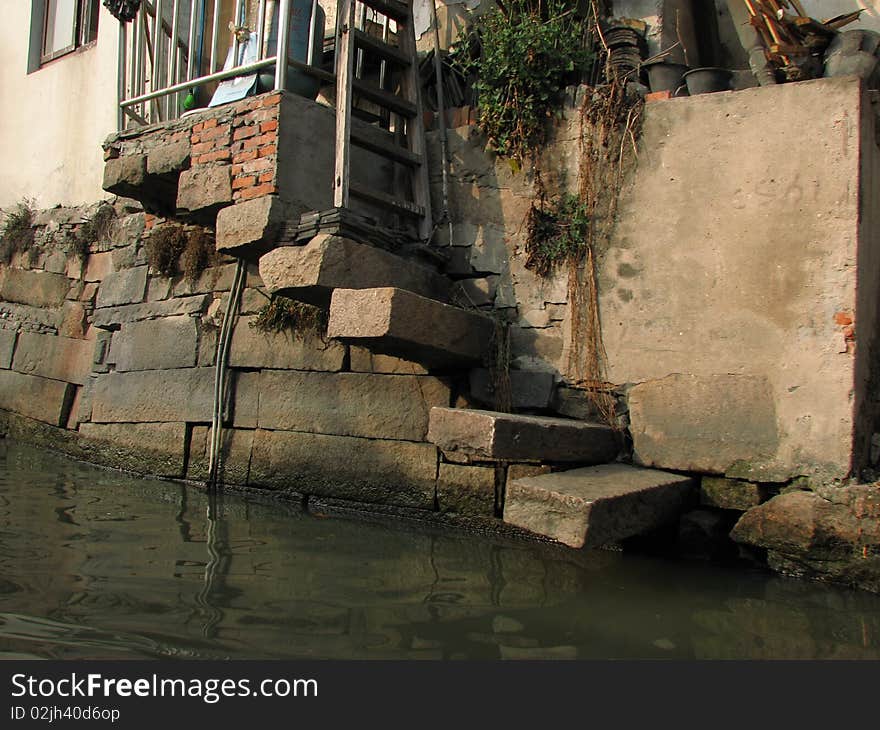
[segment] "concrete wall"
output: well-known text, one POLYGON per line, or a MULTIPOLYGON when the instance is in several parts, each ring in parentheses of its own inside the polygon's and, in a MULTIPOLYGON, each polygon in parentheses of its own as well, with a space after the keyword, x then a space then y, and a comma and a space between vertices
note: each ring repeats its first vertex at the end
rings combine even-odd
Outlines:
POLYGON ((637 176, 622 202, 618 227, 612 246, 601 261, 600 284, 603 330, 612 382, 640 384, 629 393, 636 458, 647 464, 730 474, 766 481, 781 481, 804 472, 828 478, 848 475, 857 432, 854 403, 864 393, 864 377, 856 383, 856 356, 867 357, 874 345, 873 304, 862 313, 877 285, 877 232, 872 215, 861 217, 876 204, 869 197, 875 183, 861 174, 876 153, 872 118, 857 80, 839 79, 705 96, 648 105, 637 176), (856 321, 857 346, 850 328, 856 321))
POLYGON ((0 129, 0 154, 5 172, 0 178, 0 209, 12 206, 23 198, 33 198, 39 206, 90 204, 104 195, 101 186, 102 159, 101 142, 117 125, 115 112, 118 21, 101 5, 96 43, 54 60, 32 73, 27 74, 31 2, 20 1, 4 3, 4 25, 8 30, 0 47, 0 108, 3 114, 0 129))

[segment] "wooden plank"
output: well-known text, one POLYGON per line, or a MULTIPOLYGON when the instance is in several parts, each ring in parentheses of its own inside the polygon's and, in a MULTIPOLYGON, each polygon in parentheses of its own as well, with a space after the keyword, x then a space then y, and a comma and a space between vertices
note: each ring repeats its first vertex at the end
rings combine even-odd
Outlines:
POLYGON ((336 111, 334 192, 334 207, 349 207, 350 158, 350 142, 352 95, 354 63, 354 38, 355 4, 354 0, 340 0, 337 7, 339 20, 337 42, 337 88, 336 111))
POLYGON ((364 5, 374 9, 380 13, 399 22, 405 23, 409 21, 411 17, 411 11, 409 3, 398 0, 364 0, 364 5))
MULTIPOLYGON (((410 57, 410 67, 404 71, 401 83, 402 93, 409 99, 413 100, 419 113, 423 107, 420 98, 420 76, 413 22, 399 23, 398 32, 398 42, 401 50, 410 57)), ((423 241, 428 242, 433 232, 428 172, 427 164, 423 164, 412 173, 412 199, 424 209, 419 223, 419 238, 423 241)), ((423 121, 420 113, 417 118, 410 119, 407 124, 407 139, 411 153, 420 156, 423 160, 427 160, 425 132, 423 121)))
POLYGON ((351 194, 368 202, 388 209, 400 214, 407 215, 414 218, 423 218, 425 214, 424 206, 397 198, 373 189, 362 186, 353 182, 349 184, 351 194))
POLYGON ((415 118, 418 113, 418 107, 407 98, 383 90, 373 84, 357 79, 353 79, 352 87, 354 91, 368 100, 384 108, 394 112, 409 119, 415 118))
POLYGON ((396 47, 392 46, 373 36, 367 34, 359 30, 355 30, 355 42, 357 47, 378 57, 383 60, 388 61, 402 67, 409 65, 409 58, 396 47))
POLYGON ((835 17, 825 21, 823 24, 827 27, 836 30, 858 20, 864 9, 861 9, 853 12, 835 17))
POLYGON ((391 134, 377 128, 368 132, 352 128, 350 140, 357 146, 402 164, 412 167, 416 167, 422 164, 423 160, 421 156, 414 154, 407 149, 395 143, 391 134))

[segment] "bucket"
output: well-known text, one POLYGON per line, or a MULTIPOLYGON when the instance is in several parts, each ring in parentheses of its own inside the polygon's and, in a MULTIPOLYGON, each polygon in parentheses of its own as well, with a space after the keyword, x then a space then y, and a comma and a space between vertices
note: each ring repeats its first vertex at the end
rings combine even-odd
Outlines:
POLYGON ((713 67, 704 67, 691 70, 684 74, 684 78, 689 95, 693 96, 698 94, 711 93, 730 90, 731 84, 732 74, 728 69, 713 67))
POLYGON ((688 70, 688 66, 676 63, 663 61, 659 61, 642 66, 647 72, 649 86, 652 93, 653 92, 665 91, 674 92, 684 83, 683 79, 684 75, 688 70))
MULTIPOLYGON (((307 63, 310 29, 310 18, 313 0, 294 0, 291 4, 288 52, 290 58, 303 63, 307 63)), ((313 100, 317 97, 321 81, 289 66, 286 78, 286 87, 289 91, 313 100)), ((323 53, 323 43, 325 20, 325 14, 319 3, 315 3, 313 55, 313 65, 320 65, 323 53)), ((276 5, 267 37, 267 55, 271 56, 275 54, 278 30, 278 13, 276 5)), ((260 72, 258 82, 260 91, 267 91, 275 88, 275 66, 270 66, 260 72)))

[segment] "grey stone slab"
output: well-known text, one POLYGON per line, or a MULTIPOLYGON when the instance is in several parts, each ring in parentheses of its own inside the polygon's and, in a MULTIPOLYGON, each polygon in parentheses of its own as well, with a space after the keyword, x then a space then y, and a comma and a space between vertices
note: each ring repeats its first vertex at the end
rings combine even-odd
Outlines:
POLYGON ((61 306, 65 299, 70 288, 71 282, 65 275, 46 272, 10 268, 5 266, 0 273, 0 299, 7 301, 40 308, 56 308, 61 306))
POLYGON ((190 162, 191 145, 189 139, 184 138, 176 142, 167 142, 157 146, 150 150, 147 156, 146 169, 149 175, 173 175, 188 167, 190 162))
POLYGON ((124 324, 113 337, 113 358, 117 371, 154 370, 192 367, 196 365, 198 335, 194 318, 187 315, 181 315, 124 324))
POLYGON ((437 484, 437 500, 440 511, 489 517, 494 516, 495 504, 495 467, 468 466, 440 463, 437 484))
POLYGON ((222 205, 227 205, 232 202, 231 174, 229 165, 198 165, 182 172, 179 178, 177 196, 177 208, 186 211, 200 211, 206 209, 214 209, 222 205))
POLYGON ((112 307, 142 302, 145 296, 148 270, 148 266, 141 266, 105 275, 98 290, 96 304, 97 308, 112 307))
POLYGON ((8 302, 0 302, 0 319, 9 323, 31 325, 49 329, 58 329, 63 316, 61 309, 47 309, 27 305, 8 302))
POLYGON ((703 476, 700 483, 700 501, 702 505, 731 510, 746 511, 766 501, 771 495, 769 489, 763 485, 742 480, 717 477, 703 476))
POLYGON ((5 330, 0 330, 0 368, 5 369, 10 369, 12 365, 13 353, 15 347, 17 334, 15 330, 5 330))
POLYGON ((543 535, 575 548, 604 545, 653 530, 675 519, 692 495, 695 485, 690 478, 675 474, 621 464, 605 464, 511 481, 507 486, 504 509, 504 521, 537 534, 543 535))
POLYGON ((266 370, 262 375, 258 426, 262 428, 375 438, 422 441, 427 432, 430 407, 448 404, 450 400, 449 385, 435 377, 349 373, 330 373, 266 370))
POLYGON ((491 317, 469 310, 464 310, 397 288, 374 289, 338 289, 333 292, 327 336, 367 347, 372 351, 418 362, 428 366, 444 367, 478 363, 484 360, 490 345, 495 325, 491 317))
POLYGON ((288 369, 299 370, 313 370, 334 372, 342 369, 345 360, 346 348, 338 342, 326 341, 312 334, 300 335, 287 331, 279 333, 264 333, 251 326, 257 317, 248 316, 237 319, 230 347, 229 363, 231 367, 240 368, 288 369))
POLYGON ((90 458, 104 465, 144 474, 169 478, 179 478, 184 476, 184 463, 186 443, 186 423, 135 423, 113 424, 81 423, 79 430, 80 435, 79 446, 89 453, 90 458))
POLYGON ((56 335, 20 332, 11 368, 21 373, 39 376, 81 385, 85 383, 91 370, 95 346, 94 341, 70 338, 56 335))
POLYGON ((58 326, 58 334, 64 337, 79 339, 85 338, 88 329, 87 310, 83 303, 75 301, 65 301, 61 310, 61 320, 58 326))
POLYGON ((99 423, 146 422, 195 422, 210 423, 213 405, 214 368, 187 368, 186 369, 102 374, 96 379, 92 407, 92 421, 99 423))
POLYGON ((136 198, 144 184, 146 175, 147 163, 146 156, 139 154, 130 154, 110 159, 105 162, 102 188, 107 191, 125 197, 136 198))
MULTIPOLYGON (((262 380, 261 373, 257 371, 237 371, 233 370, 231 374, 231 380, 233 389, 230 399, 233 405, 232 422, 236 428, 255 429, 258 424, 260 395, 262 380)), ((267 392, 267 398, 272 398, 274 394, 267 392)))
MULTIPOLYGON (((235 429, 223 429, 221 439, 221 454, 217 475, 220 483, 227 485, 247 485, 248 476, 255 431, 237 428, 235 429)), ((211 428, 198 426, 192 429, 187 476, 188 480, 205 481, 208 477, 208 446, 211 428)))
POLYGON ((115 270, 113 263, 113 254, 110 250, 105 252, 92 253, 88 256, 82 276, 83 281, 88 282, 99 282, 115 270))
MULTIPOLYGON (((546 409, 550 403, 554 388, 554 377, 551 373, 510 370, 509 375, 512 408, 533 409, 546 409)), ((489 370, 484 368, 472 369, 469 375, 470 390, 473 397, 487 404, 494 403, 495 393, 489 370)))
POLYGON ((20 415, 55 426, 65 426, 76 387, 69 383, 16 372, 9 370, 0 370, 0 409, 11 411, 20 415))
POLYGON ((418 363, 391 356, 374 353, 366 348, 352 345, 349 349, 349 367, 351 371, 382 374, 399 374, 422 375, 428 374, 428 369, 418 363))
POLYGON ((250 256, 265 253, 275 244, 282 225, 293 216, 291 209, 277 195, 266 195, 227 206, 219 211, 216 220, 216 245, 218 251, 239 256, 246 255, 250 256))
POLYGON ((450 285, 446 279, 427 267, 378 248, 362 244, 340 236, 320 234, 304 246, 291 246, 274 249, 260 258, 260 275, 268 291, 323 305, 327 303, 333 289, 366 289, 382 287, 395 287, 427 297, 444 301, 448 299, 450 285))
POLYGON ((256 486, 293 489, 306 494, 375 503, 432 509, 437 471, 437 451, 431 444, 290 432, 258 430, 255 437, 251 462, 249 482, 256 486))
POLYGON ((186 297, 162 301, 116 307, 112 307, 96 310, 93 315, 92 324, 96 327, 106 328, 121 324, 163 317, 187 314, 199 314, 205 312, 212 297, 208 295, 196 295, 191 297, 186 297))
POLYGON ((432 408, 430 416, 429 441, 435 444, 445 453, 466 457, 471 460, 576 462, 594 464, 611 461, 617 456, 620 445, 619 435, 607 426, 557 418, 502 413, 489 411, 446 408, 432 408))

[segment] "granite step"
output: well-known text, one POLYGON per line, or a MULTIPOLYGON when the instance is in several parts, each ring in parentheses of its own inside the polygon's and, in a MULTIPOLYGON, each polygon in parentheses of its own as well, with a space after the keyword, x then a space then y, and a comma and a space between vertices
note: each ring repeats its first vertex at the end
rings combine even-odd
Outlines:
POLYGON ((651 531, 675 519, 696 489, 694 479, 673 473, 616 463, 592 466, 515 480, 507 484, 503 513, 504 522, 552 539, 574 548, 601 546, 651 531))
POLYGON ((584 464, 597 464, 615 460, 620 448, 620 436, 613 429, 604 425, 562 418, 513 414, 479 410, 433 407, 430 414, 428 440, 438 446, 451 461, 577 462, 584 464))
POLYGON ((320 234, 305 245, 276 248, 260 257, 259 266, 260 275, 269 292, 327 307, 334 289, 369 289, 385 287, 393 287, 443 302, 448 299, 451 284, 446 277, 423 265, 385 250, 333 234, 320 234))
POLYGON ((361 345, 376 353, 398 357, 434 368, 471 366, 485 360, 494 330, 494 321, 489 316, 470 310, 460 309, 400 288, 384 287, 367 289, 337 289, 333 292, 327 333, 328 337, 352 344, 361 345))

